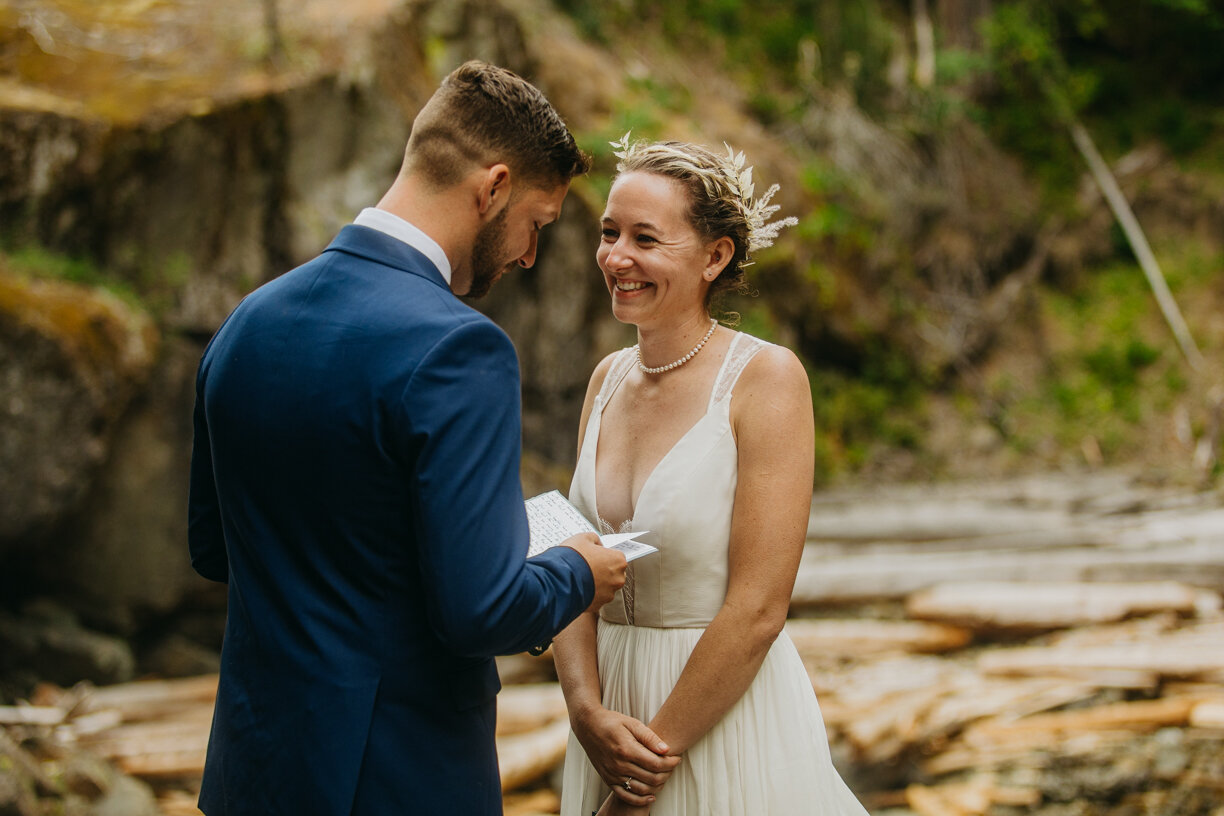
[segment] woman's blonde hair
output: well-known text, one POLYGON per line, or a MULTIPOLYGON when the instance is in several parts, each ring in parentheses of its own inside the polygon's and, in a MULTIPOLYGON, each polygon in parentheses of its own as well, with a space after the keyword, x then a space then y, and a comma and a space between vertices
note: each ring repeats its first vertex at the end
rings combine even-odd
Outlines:
POLYGON ((730 292, 742 292, 748 289, 744 269, 752 263, 751 254, 772 244, 781 228, 798 223, 796 218, 789 217, 771 223, 767 220, 781 208, 768 203, 780 187, 775 183, 760 198, 754 198, 753 168, 744 166, 744 155, 727 146, 727 155, 723 157, 700 145, 675 141, 648 142, 642 141, 631 142, 627 132, 620 141, 611 143, 618 161, 617 174, 632 172, 655 173, 678 181, 689 193, 689 218, 692 225, 707 241, 728 236, 734 245, 732 257, 723 271, 711 284, 706 300, 707 308, 718 297, 730 292))

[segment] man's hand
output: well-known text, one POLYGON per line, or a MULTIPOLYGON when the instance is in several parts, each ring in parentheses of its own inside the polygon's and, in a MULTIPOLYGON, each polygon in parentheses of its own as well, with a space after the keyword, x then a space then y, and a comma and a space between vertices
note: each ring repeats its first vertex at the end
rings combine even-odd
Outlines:
POLYGON ((597 535, 593 533, 582 533, 565 540, 561 545, 573 548, 585 559, 592 573, 595 586, 595 598, 587 611, 595 611, 611 600, 615 593, 624 585, 627 562, 624 554, 617 550, 608 549, 602 546, 597 535))

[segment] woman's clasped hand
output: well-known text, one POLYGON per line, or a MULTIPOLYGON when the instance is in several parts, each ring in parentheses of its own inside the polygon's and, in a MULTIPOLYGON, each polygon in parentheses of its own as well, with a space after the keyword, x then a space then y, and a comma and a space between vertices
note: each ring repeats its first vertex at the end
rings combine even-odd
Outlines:
POLYGON ((637 806, 649 805, 681 760, 678 756, 668 756, 666 744, 644 724, 635 718, 599 706, 581 716, 571 716, 572 728, 596 771, 616 796, 627 804, 637 806))

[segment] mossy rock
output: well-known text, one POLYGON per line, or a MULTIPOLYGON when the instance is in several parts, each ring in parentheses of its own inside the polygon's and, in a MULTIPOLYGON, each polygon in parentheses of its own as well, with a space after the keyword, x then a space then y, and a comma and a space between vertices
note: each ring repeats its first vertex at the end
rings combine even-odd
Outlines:
POLYGON ((102 290, 64 282, 17 275, 0 257, 0 410, 4 431, 0 436, 0 495, 7 497, 0 509, 0 545, 53 524, 79 500, 87 487, 94 468, 106 456, 111 429, 147 376, 157 353, 158 333, 149 316, 102 290))

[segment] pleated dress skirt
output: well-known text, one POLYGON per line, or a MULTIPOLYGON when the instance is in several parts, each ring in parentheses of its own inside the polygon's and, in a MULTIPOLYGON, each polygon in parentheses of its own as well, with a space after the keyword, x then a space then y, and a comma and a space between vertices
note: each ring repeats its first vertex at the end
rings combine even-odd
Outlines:
MULTIPOLYGON (((790 637, 783 631, 774 642, 750 688, 719 722, 687 752, 650 809, 652 816, 866 816, 866 812, 842 780, 832 762, 822 716, 808 675, 790 637)), ((699 628, 653 628, 600 621, 597 632, 598 659, 604 706, 649 723, 670 694, 704 630, 699 628)), ((591 765, 577 739, 571 732, 563 775, 562 816, 588 816, 600 806, 610 791, 591 765)))

